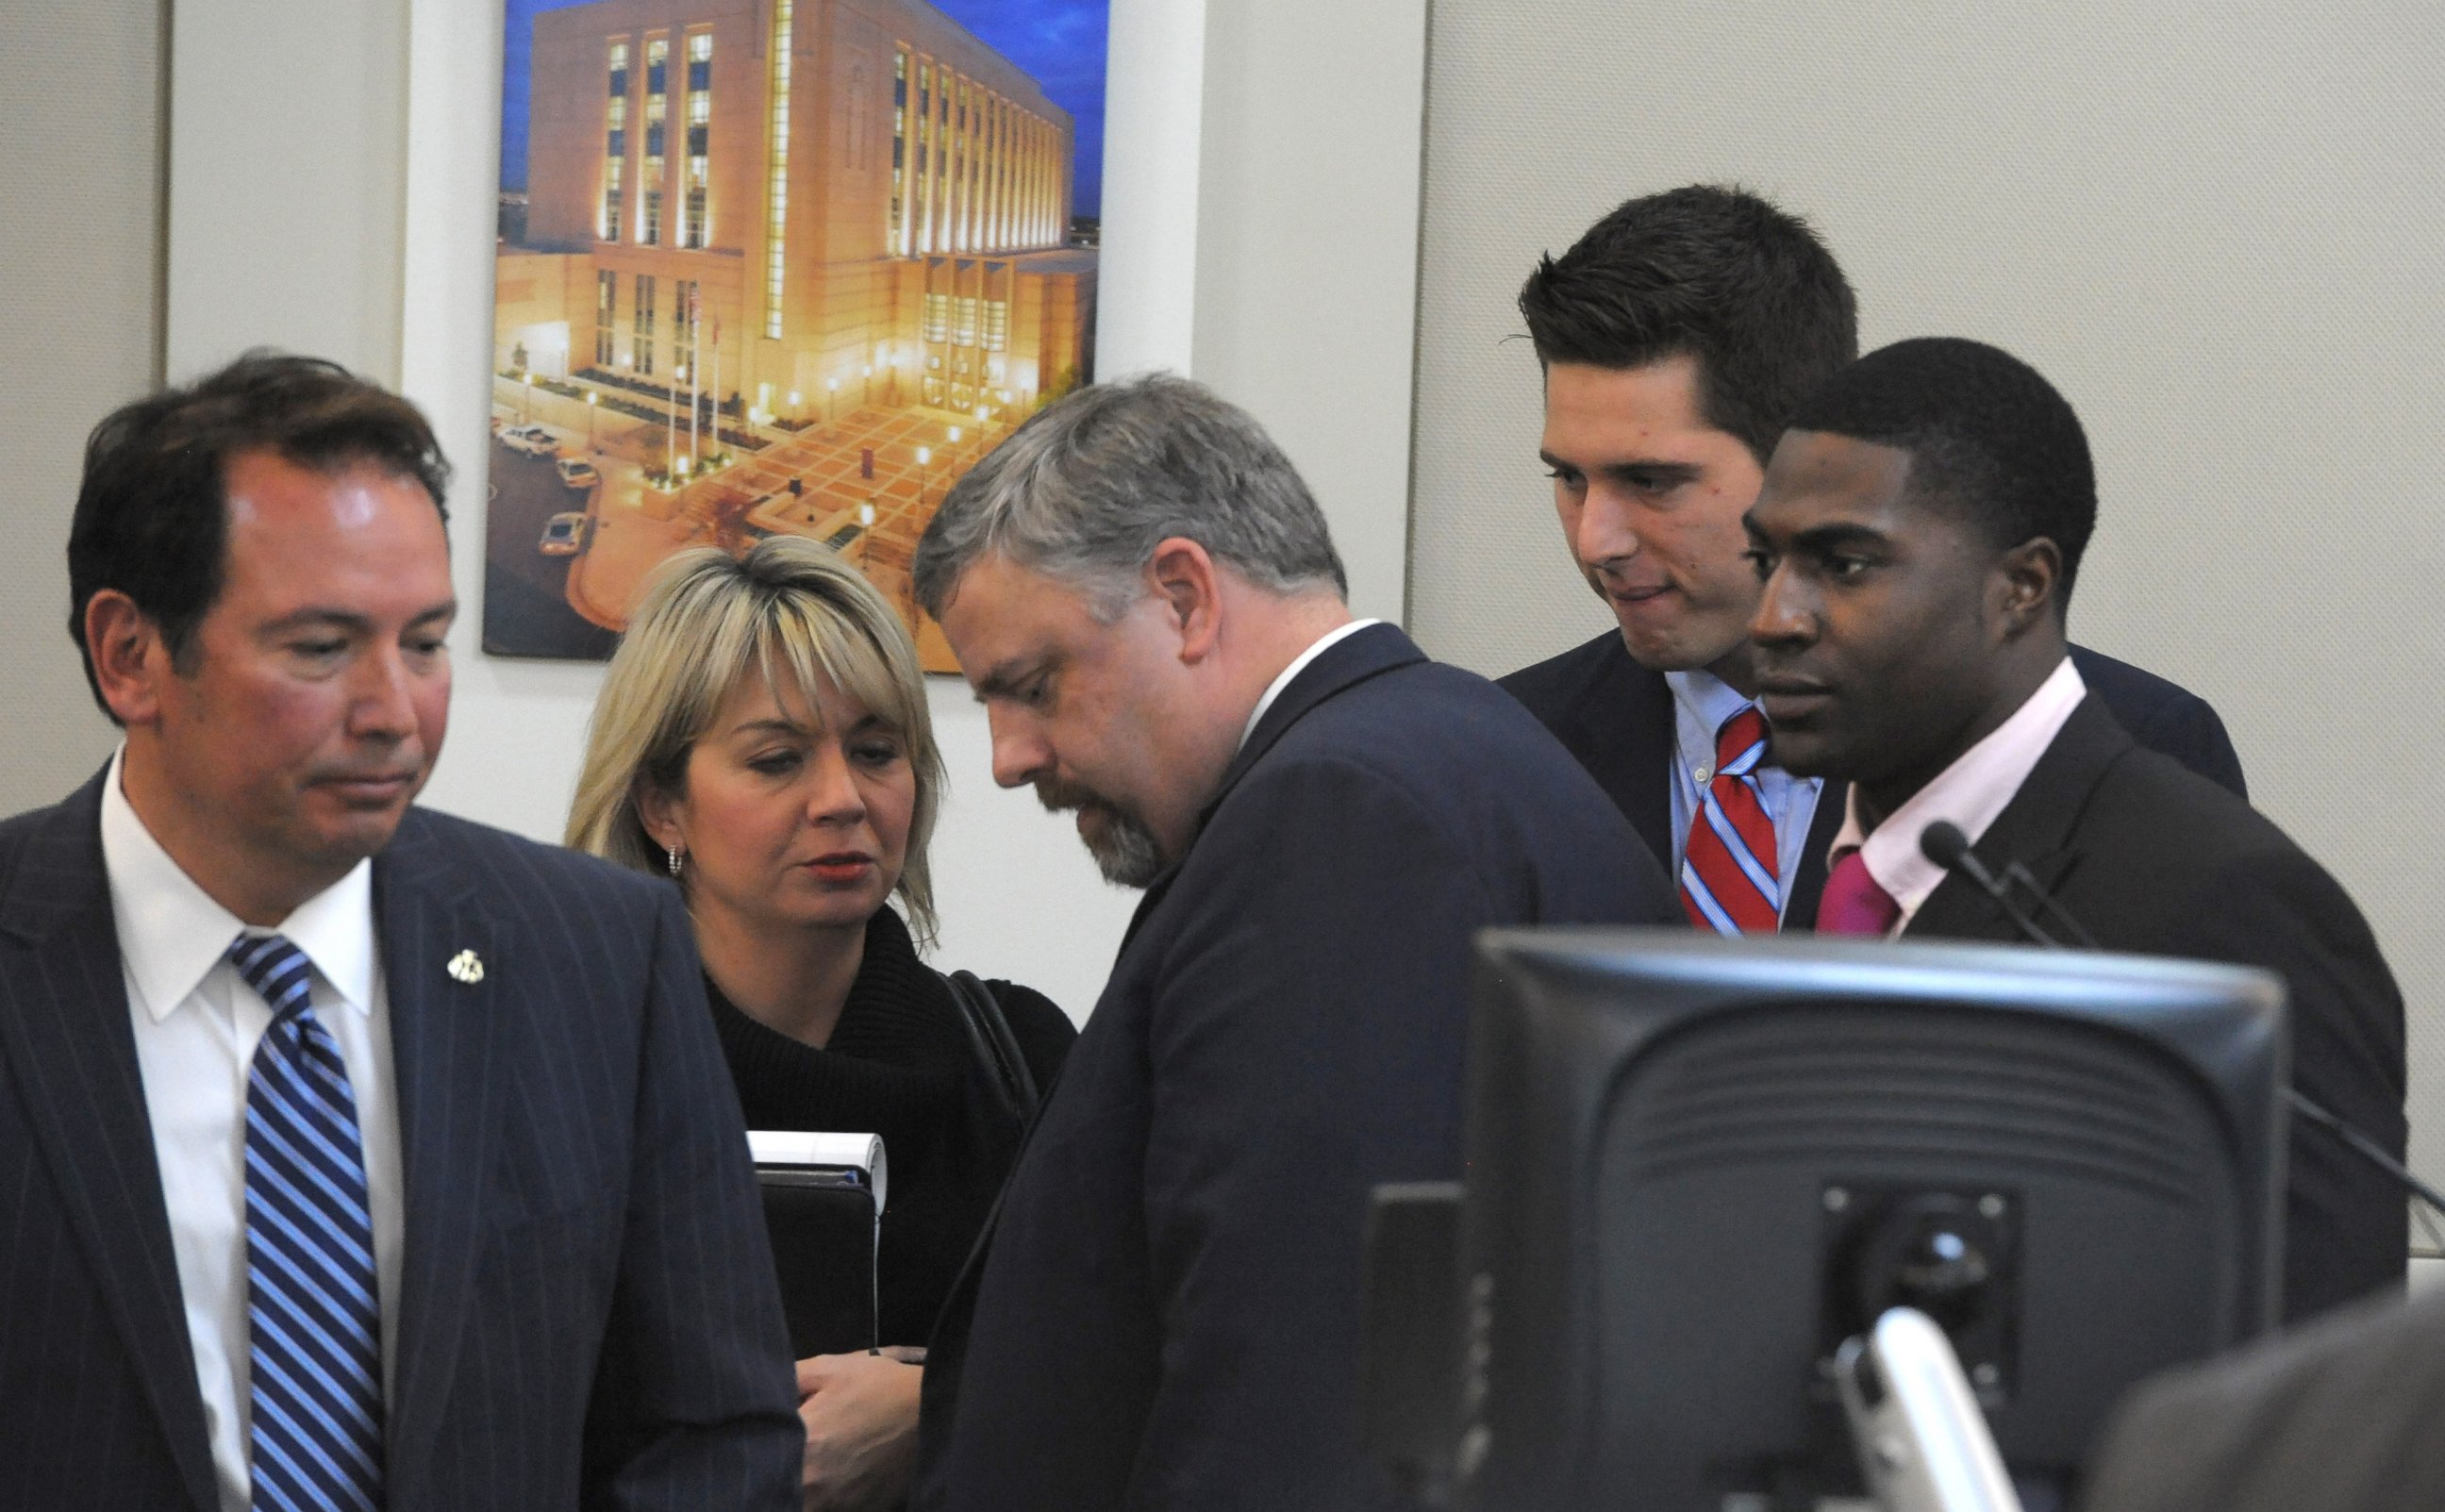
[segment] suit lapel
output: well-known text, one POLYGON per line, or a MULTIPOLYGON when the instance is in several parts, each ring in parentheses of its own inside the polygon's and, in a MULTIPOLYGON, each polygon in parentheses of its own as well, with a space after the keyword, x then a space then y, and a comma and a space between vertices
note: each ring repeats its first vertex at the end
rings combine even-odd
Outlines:
POLYGON ((1631 772, 1604 778, 1607 787, 1620 781, 1631 801, 1621 804, 1628 818, 1668 871, 1679 842, 1671 822, 1670 774, 1677 759, 1677 719, 1670 689, 1663 675, 1638 666, 1622 651, 1618 696, 1597 704, 1617 722, 1615 738, 1606 743, 1621 752, 1631 765, 1631 772))
POLYGON ((1614 802, 1669 872, 1678 842, 1671 821, 1670 773, 1677 756, 1675 709, 1670 688, 1663 674, 1643 667, 1631 659, 1618 632, 1603 635, 1592 677, 1563 711, 1558 711, 1554 732, 1614 802))
POLYGON ((1178 869, 1176 863, 1148 886, 1132 914, 1116 953, 1116 962, 1119 956, 1125 955, 1130 943, 1166 895, 1178 869))
POLYGON ((482 1232, 479 1218, 502 1093, 497 1046, 516 961, 500 958, 483 915, 473 905, 473 890, 421 815, 412 810, 399 834, 376 862, 373 892, 395 1057, 404 1189, 404 1231, 390 1436, 392 1465, 414 1467, 433 1448, 465 1328, 482 1232))
POLYGON ((1822 784, 1794 873, 1781 924, 1784 933, 1813 931, 1827 875, 1830 849, 1841 828, 1847 808, 1848 784, 1829 779, 1822 784))
POLYGON ((0 1056, 10 1072, 58 1196, 90 1260, 92 1275, 162 1429, 196 1512, 218 1507, 217 1492, 173 1245, 144 1096, 100 840, 101 775, 48 815, 28 848, 0 904, 1 968, 0 1056))
MULTIPOLYGON (((1321 654, 1281 691, 1250 733, 1212 796, 1199 815, 1199 834, 1238 782, 1301 717, 1333 696, 1382 673, 1428 660, 1399 628, 1383 623, 1354 632, 1321 654)), ((1130 943, 1159 906, 1185 858, 1185 852, 1148 886, 1126 930, 1115 961, 1126 956, 1130 943)))
POLYGON ((1425 655, 1397 626, 1380 623, 1353 632, 1320 654, 1284 687, 1253 728, 1200 817, 1201 829, 1240 780, 1297 721, 1320 703, 1356 684, 1399 667, 1427 661, 1425 655))
MULTIPOLYGON (((2040 888, 2051 894, 2079 864, 2081 854, 2076 836, 2086 807, 2110 767, 2137 747, 2096 696, 2084 697, 2011 800, 1975 844, 1977 853, 1997 874, 2015 862, 2025 868, 2040 888)), ((1946 879, 1925 901, 1903 933, 1913 936, 2019 941, 2023 934, 1999 905, 1967 878, 1956 874, 1946 879)))

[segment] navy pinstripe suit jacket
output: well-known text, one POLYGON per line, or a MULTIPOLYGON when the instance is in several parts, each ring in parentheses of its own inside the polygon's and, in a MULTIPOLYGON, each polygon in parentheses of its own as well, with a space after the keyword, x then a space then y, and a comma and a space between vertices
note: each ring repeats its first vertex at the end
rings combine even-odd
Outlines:
MULTIPOLYGON (((672 888, 604 863, 423 811, 412 811, 374 868, 374 906, 390 1006, 403 1158, 404 1241, 387 1431, 391 1512, 568 1508, 793 1508, 800 1441, 786 1338, 734 1092, 704 1008, 691 929, 672 888), (481 959, 482 980, 461 983, 444 968, 463 949, 481 959)), ((100 776, 65 803, 0 823, 0 1507, 216 1510, 216 1493, 99 845, 100 776)))

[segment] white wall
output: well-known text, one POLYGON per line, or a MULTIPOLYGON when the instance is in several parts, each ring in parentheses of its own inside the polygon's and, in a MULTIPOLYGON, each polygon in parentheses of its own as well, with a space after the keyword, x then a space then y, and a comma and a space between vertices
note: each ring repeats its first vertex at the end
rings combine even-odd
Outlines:
POLYGON ((1359 614, 1404 619, 1421 136, 1427 31, 1425 0, 1221 0, 1209 7, 1193 373, 1259 416, 1324 504, 1351 579, 1351 604, 1359 614))
POLYGON ((2065 0, 2006 9, 1769 0, 1730 10, 1695 0, 1476 0, 1435 9, 1424 224, 1412 625, 1430 651, 1496 673, 1555 652, 1609 623, 1568 565, 1536 459, 1540 385, 1512 300, 1539 252, 1562 248, 1619 199, 1693 180, 1738 180, 1806 215, 1823 231, 1858 289, 1867 345, 1932 332, 1982 337, 2025 356, 2060 385, 2084 419, 2099 463, 2101 522, 2071 614, 2075 638, 2178 680, 2212 700, 2229 722, 2258 804, 2340 876, 2370 917, 2410 1000, 2415 1165, 2445 1172, 2445 838, 2432 771, 2445 559, 2445 22, 2433 5, 2283 3, 2191 9, 2065 0))
POLYGON ((91 4, 41 6, 11 16, 0 58, 0 264, 10 283, 0 308, 0 476, 9 506, 9 550, 0 552, 0 637, 16 651, 0 665, 0 706, 9 711, 6 762, 0 762, 0 815, 56 801, 95 770, 115 743, 115 730, 91 702, 68 632, 65 553, 87 432, 103 414, 150 388, 159 376, 162 21, 160 0, 92 0, 91 4))
POLYGON ((400 360, 400 307, 407 7, 400 0, 172 0, 168 210, 167 368, 173 382, 192 378, 252 345, 266 345, 324 356, 385 382, 396 381, 400 360))
MULTIPOLYGON (((1167 367, 1207 378, 1274 428, 1318 489, 1365 612, 1399 614, 1403 575, 1424 0, 1114 0, 1099 371, 1167 367), (1311 46, 1319 36, 1368 60, 1328 72, 1311 46), (1364 146, 1360 161, 1312 150, 1328 133, 1364 146)), ((343 8, 299 0, 178 0, 177 126, 211 149, 174 153, 170 371, 187 374, 261 340, 326 354, 402 384, 469 471, 453 503, 461 603, 480 603, 481 495, 473 472, 485 452, 500 17, 495 0, 401 0, 343 8)), ((937 681, 933 710, 953 777, 934 868, 945 926, 937 963, 1027 980, 1082 1016, 1099 990, 1135 896, 1102 885, 1066 822, 990 784, 983 718, 960 683, 937 681)), ((484 657, 471 611, 453 639, 457 673, 453 732, 426 801, 542 838, 559 834, 599 670, 484 657)))

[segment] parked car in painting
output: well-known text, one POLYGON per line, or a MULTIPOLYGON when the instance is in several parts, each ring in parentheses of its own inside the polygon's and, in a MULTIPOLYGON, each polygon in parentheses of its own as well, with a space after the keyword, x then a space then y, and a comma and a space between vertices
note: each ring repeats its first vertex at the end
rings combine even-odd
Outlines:
POLYGON ((502 431, 500 439, 513 450, 532 456, 548 457, 556 454, 557 443, 550 432, 541 425, 530 424, 502 431))
POLYGON ((589 516, 578 511, 552 514, 547 521, 539 545, 542 553, 548 555, 566 555, 577 553, 585 543, 589 516))
POLYGON ((599 481, 599 474, 593 464, 584 458, 561 457, 555 464, 561 482, 571 489, 589 489, 599 481))

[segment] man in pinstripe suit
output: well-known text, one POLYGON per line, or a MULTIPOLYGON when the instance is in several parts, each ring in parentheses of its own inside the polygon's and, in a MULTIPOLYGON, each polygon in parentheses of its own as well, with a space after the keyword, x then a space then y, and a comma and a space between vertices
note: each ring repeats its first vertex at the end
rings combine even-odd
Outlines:
POLYGON ((790 1360, 732 1092, 703 1007, 688 926, 675 893, 604 865, 413 808, 446 726, 453 596, 440 501, 447 469, 414 407, 324 363, 254 354, 202 381, 127 406, 95 431, 70 542, 72 624, 96 697, 126 734, 108 768, 63 804, 0 823, 0 1505, 51 1508, 787 1508, 800 1448, 790 1360))

